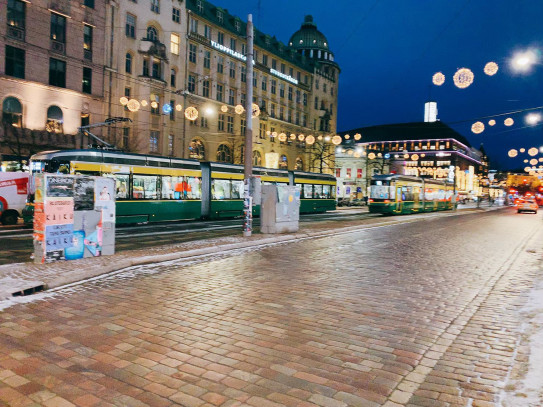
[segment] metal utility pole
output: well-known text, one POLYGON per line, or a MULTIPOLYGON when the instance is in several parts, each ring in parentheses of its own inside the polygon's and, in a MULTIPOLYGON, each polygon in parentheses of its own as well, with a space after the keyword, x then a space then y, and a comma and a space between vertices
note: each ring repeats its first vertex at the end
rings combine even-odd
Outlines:
POLYGON ((246 65, 247 77, 246 86, 247 92, 245 112, 246 112, 246 121, 244 171, 244 220, 243 235, 248 238, 252 233, 252 192, 250 189, 253 170, 252 162, 253 138, 252 113, 253 95, 253 31, 252 14, 249 14, 247 25, 247 54, 246 65))

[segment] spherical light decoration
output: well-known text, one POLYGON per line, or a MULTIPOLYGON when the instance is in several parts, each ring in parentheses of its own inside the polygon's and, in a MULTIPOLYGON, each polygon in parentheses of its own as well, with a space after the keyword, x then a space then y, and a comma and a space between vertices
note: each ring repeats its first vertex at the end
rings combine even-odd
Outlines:
POLYGON ((493 126, 497 123, 496 122, 494 119, 490 119, 492 120, 488 120, 490 121, 488 122, 489 126, 493 126))
POLYGON ((120 98, 120 101, 121 105, 126 106, 128 104, 129 100, 127 97, 124 96, 120 98))
POLYGON ((360 136, 362 135, 358 133, 354 135, 354 139, 358 141, 359 140, 360 140, 362 136, 360 136))
POLYGON ((424 152, 423 154, 420 155, 422 159, 423 158, 425 157, 425 156, 424 152))
POLYGON ((543 157, 540 157, 539 160, 541 162, 543 162, 543 157))
POLYGON ((522 161, 525 163, 528 163, 529 161, 530 160, 526 159, 522 161))
POLYGON ((353 150, 348 150, 347 153, 349 155, 353 155, 353 150))
POLYGON ((147 100, 142 100, 141 102, 141 106, 146 107, 148 104, 147 100))
POLYGON ((127 108, 132 112, 134 112, 138 111, 140 107, 140 103, 135 99, 130 99, 127 104, 127 108))
POLYGON ((278 133, 274 131, 274 132, 271 133, 272 138, 273 137, 277 137, 278 135, 278 133))
POLYGON ((498 71, 499 68, 497 63, 493 62, 489 62, 485 65, 484 70, 485 74, 491 76, 495 75, 498 71))
POLYGON ((299 134, 298 136, 298 140, 300 141, 304 141, 305 137, 304 134, 299 134))
POLYGON ((235 106, 235 113, 239 115, 240 115, 245 111, 244 107, 240 104, 239 104, 235 106))
POLYGON ((382 158, 382 153, 378 153, 377 156, 378 158, 382 158))
POLYGON ((177 104, 176 106, 176 110, 180 112, 181 110, 182 112, 182 106, 181 104, 177 104))
POLYGON ((220 109, 223 113, 227 113, 228 111, 228 106, 226 105, 222 105, 220 108, 220 109))
POLYGON ((348 140, 349 138, 350 140, 350 135, 349 134, 345 134, 344 137, 344 139, 348 140))
POLYGON ((314 144, 315 140, 315 139, 313 135, 308 135, 305 140, 306 142, 306 144, 310 145, 314 144))
POLYGON ((417 154, 413 154, 411 157, 411 160, 416 161, 420 158, 419 157, 417 154))
POLYGON ((536 165, 538 164, 538 160, 534 158, 535 159, 532 159, 528 162, 532 165, 536 165))
POLYGON ((166 114, 170 114, 173 109, 171 105, 169 104, 164 104, 162 108, 163 113, 166 114))
POLYGON ((472 71, 470 69, 466 68, 460 68, 455 74, 453 78, 454 83, 458 88, 463 89, 467 88, 468 87, 472 84, 474 79, 474 75, 472 71))
POLYGON ((291 135, 290 133, 290 138, 291 140, 295 140, 296 139, 296 135, 292 133, 291 135))
POLYGON ((285 142, 287 139, 287 135, 284 133, 280 133, 278 137, 279 141, 281 142, 285 142))
POLYGON ((409 157, 409 154, 405 154, 402 156, 406 159, 410 158, 409 157))
POLYGON ((361 154, 357 152, 355 152, 353 156, 355 158, 360 158, 361 156, 361 154))
POLYGON ((526 167, 524 168, 525 172, 530 172, 531 171, 531 167, 526 167))
POLYGON ((318 138, 319 141, 323 140, 323 136, 321 135, 319 135, 318 138))
POLYGON ((517 157, 518 153, 516 149, 511 149, 510 151, 509 149, 508 156, 512 158, 517 157))
POLYGON ((514 120, 511 118, 506 118, 504 121, 504 125, 507 126, 512 126, 514 124, 514 120))
POLYGON ((372 160, 376 158, 376 157, 375 153, 372 152, 367 155, 368 159, 372 160))
POLYGON ((538 154, 539 150, 537 148, 533 147, 528 150, 528 154, 531 156, 536 156, 538 154))
POLYGON ((158 108, 158 103, 156 101, 152 101, 151 103, 151 107, 155 109, 158 108))
POLYGON ((432 81, 435 85, 440 86, 444 84, 445 80, 445 76, 442 72, 438 72, 434 74, 432 78, 432 81))
POLYGON ((526 151, 525 148, 521 148, 519 149, 520 153, 524 153, 526 151))
POLYGON ((254 103, 252 105, 252 117, 258 117, 260 114, 260 109, 258 105, 254 103))
POLYGON ((484 124, 481 122, 479 121, 472 124, 471 131, 476 134, 479 134, 483 132, 485 128, 484 124))
POLYGON ((186 108, 184 113, 186 118, 189 120, 193 121, 197 119, 199 114, 197 109, 195 107, 189 106, 191 107, 186 108))
POLYGON ((341 136, 337 135, 336 135, 332 138, 332 142, 334 145, 338 145, 341 144, 342 140, 341 136))
POLYGON ((324 139, 325 142, 329 142, 331 139, 331 137, 329 136, 325 136, 324 139))

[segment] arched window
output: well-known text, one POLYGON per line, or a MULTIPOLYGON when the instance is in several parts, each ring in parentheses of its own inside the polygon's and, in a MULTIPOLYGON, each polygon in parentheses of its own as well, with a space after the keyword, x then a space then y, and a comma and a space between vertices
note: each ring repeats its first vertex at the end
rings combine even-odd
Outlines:
POLYGON ((254 150, 252 156, 253 154, 253 165, 256 166, 262 166, 262 156, 260 152, 256 150, 254 150))
POLYGON ((197 139, 193 139, 189 145, 189 157, 194 159, 203 160, 205 159, 205 149, 204 145, 202 141, 197 139))
POLYGON ((302 171, 304 170, 303 159, 301 157, 297 157, 296 159, 295 168, 297 170, 302 171))
POLYGON ((126 73, 132 73, 132 63, 133 61, 132 56, 130 53, 126 53, 125 60, 125 69, 126 73))
POLYGON ((152 27, 154 26, 149 26, 147 29, 147 40, 153 41, 157 41, 158 39, 158 34, 156 28, 152 27))
POLYGON ((2 112, 2 121, 7 124, 12 126, 22 128, 22 106, 18 99, 12 97, 8 97, 3 101, 2 112))
POLYGON ((288 160, 286 156, 284 154, 280 156, 279 165, 279 169, 288 169, 288 160))
POLYGON ((53 105, 48 108, 47 112, 46 131, 52 133, 63 133, 63 115, 62 110, 57 106, 53 105))
POLYGON ((221 144, 218 148, 217 150, 216 157, 216 161, 220 162, 224 162, 231 163, 232 161, 232 156, 230 147, 225 144, 221 144))

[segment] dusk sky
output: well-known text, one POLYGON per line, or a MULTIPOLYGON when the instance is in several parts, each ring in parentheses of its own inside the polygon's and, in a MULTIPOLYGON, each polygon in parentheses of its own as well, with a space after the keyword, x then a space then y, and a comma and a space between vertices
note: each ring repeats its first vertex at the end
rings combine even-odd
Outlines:
MULTIPOLYGON (((543 121, 535 126, 527 126, 524 120, 527 112, 495 117, 497 124, 491 128, 484 117, 543 106, 543 0, 316 0, 309 1, 288 0, 212 0, 213 4, 224 8, 246 21, 248 13, 252 13, 256 27, 263 32, 273 35, 286 44, 293 33, 299 29, 306 13, 313 15, 318 28, 327 38, 336 60, 342 70, 339 82, 339 106, 338 131, 381 124, 423 121, 424 104, 429 98, 437 102, 440 120, 449 125, 466 137, 477 149, 482 142, 491 160, 491 167, 507 169, 526 166, 522 160, 530 157, 525 153, 512 160, 507 155, 508 150, 543 146, 543 121), (539 55, 539 61, 529 73, 514 73, 508 64, 515 52, 533 48, 539 55), (455 72, 462 67, 471 69, 475 76, 473 84, 464 90, 455 87, 452 80, 455 72), (495 61, 499 66, 498 74, 488 77, 483 71, 485 63, 495 61), (471 125, 479 119, 486 125, 485 131, 478 135, 471 133, 471 125), (441 71, 446 77, 445 84, 439 87, 432 84, 432 75, 441 71), (502 121, 509 116, 516 122, 507 128, 502 121)), ((533 111, 543 113, 541 109, 533 111)))

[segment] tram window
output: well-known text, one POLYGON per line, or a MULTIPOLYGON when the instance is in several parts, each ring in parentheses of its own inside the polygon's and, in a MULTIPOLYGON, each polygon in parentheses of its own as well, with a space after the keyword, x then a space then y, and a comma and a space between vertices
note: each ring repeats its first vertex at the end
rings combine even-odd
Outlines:
POLYGON ((322 198, 323 198, 323 186, 321 185, 314 185, 314 197, 319 199, 322 198))
POLYGON ((157 182, 158 176, 133 175, 133 190, 132 199, 157 199, 157 182))
POLYGON ((241 199, 243 198, 244 188, 244 182, 240 180, 233 180, 232 183, 232 199, 241 199))
POLYGON ((179 177, 163 176, 161 179, 162 183, 161 188, 161 199, 179 199, 180 194, 175 194, 176 190, 175 187, 178 182, 179 177))
POLYGON ((323 185, 323 198, 328 199, 332 198, 331 197, 331 191, 332 189, 330 185, 323 185))
POLYGON ((217 200, 231 199, 231 181, 229 180, 214 179, 212 182, 212 198, 217 200))
POLYGON ((402 187, 402 201, 413 201, 413 198, 412 187, 411 187, 406 186, 402 187))
POLYGON ((116 186, 116 199, 127 199, 128 195, 129 175, 123 175, 117 174, 113 177, 115 178, 116 186))
POLYGON ((386 186, 390 185, 390 183, 389 181, 375 180, 371 180, 370 186, 371 185, 386 186))
POLYGON ((201 178, 195 177, 186 177, 187 186, 187 199, 193 200, 197 200, 201 199, 201 178))
POLYGON ((311 184, 303 184, 303 197, 307 199, 312 199, 313 197, 313 185, 311 184))

